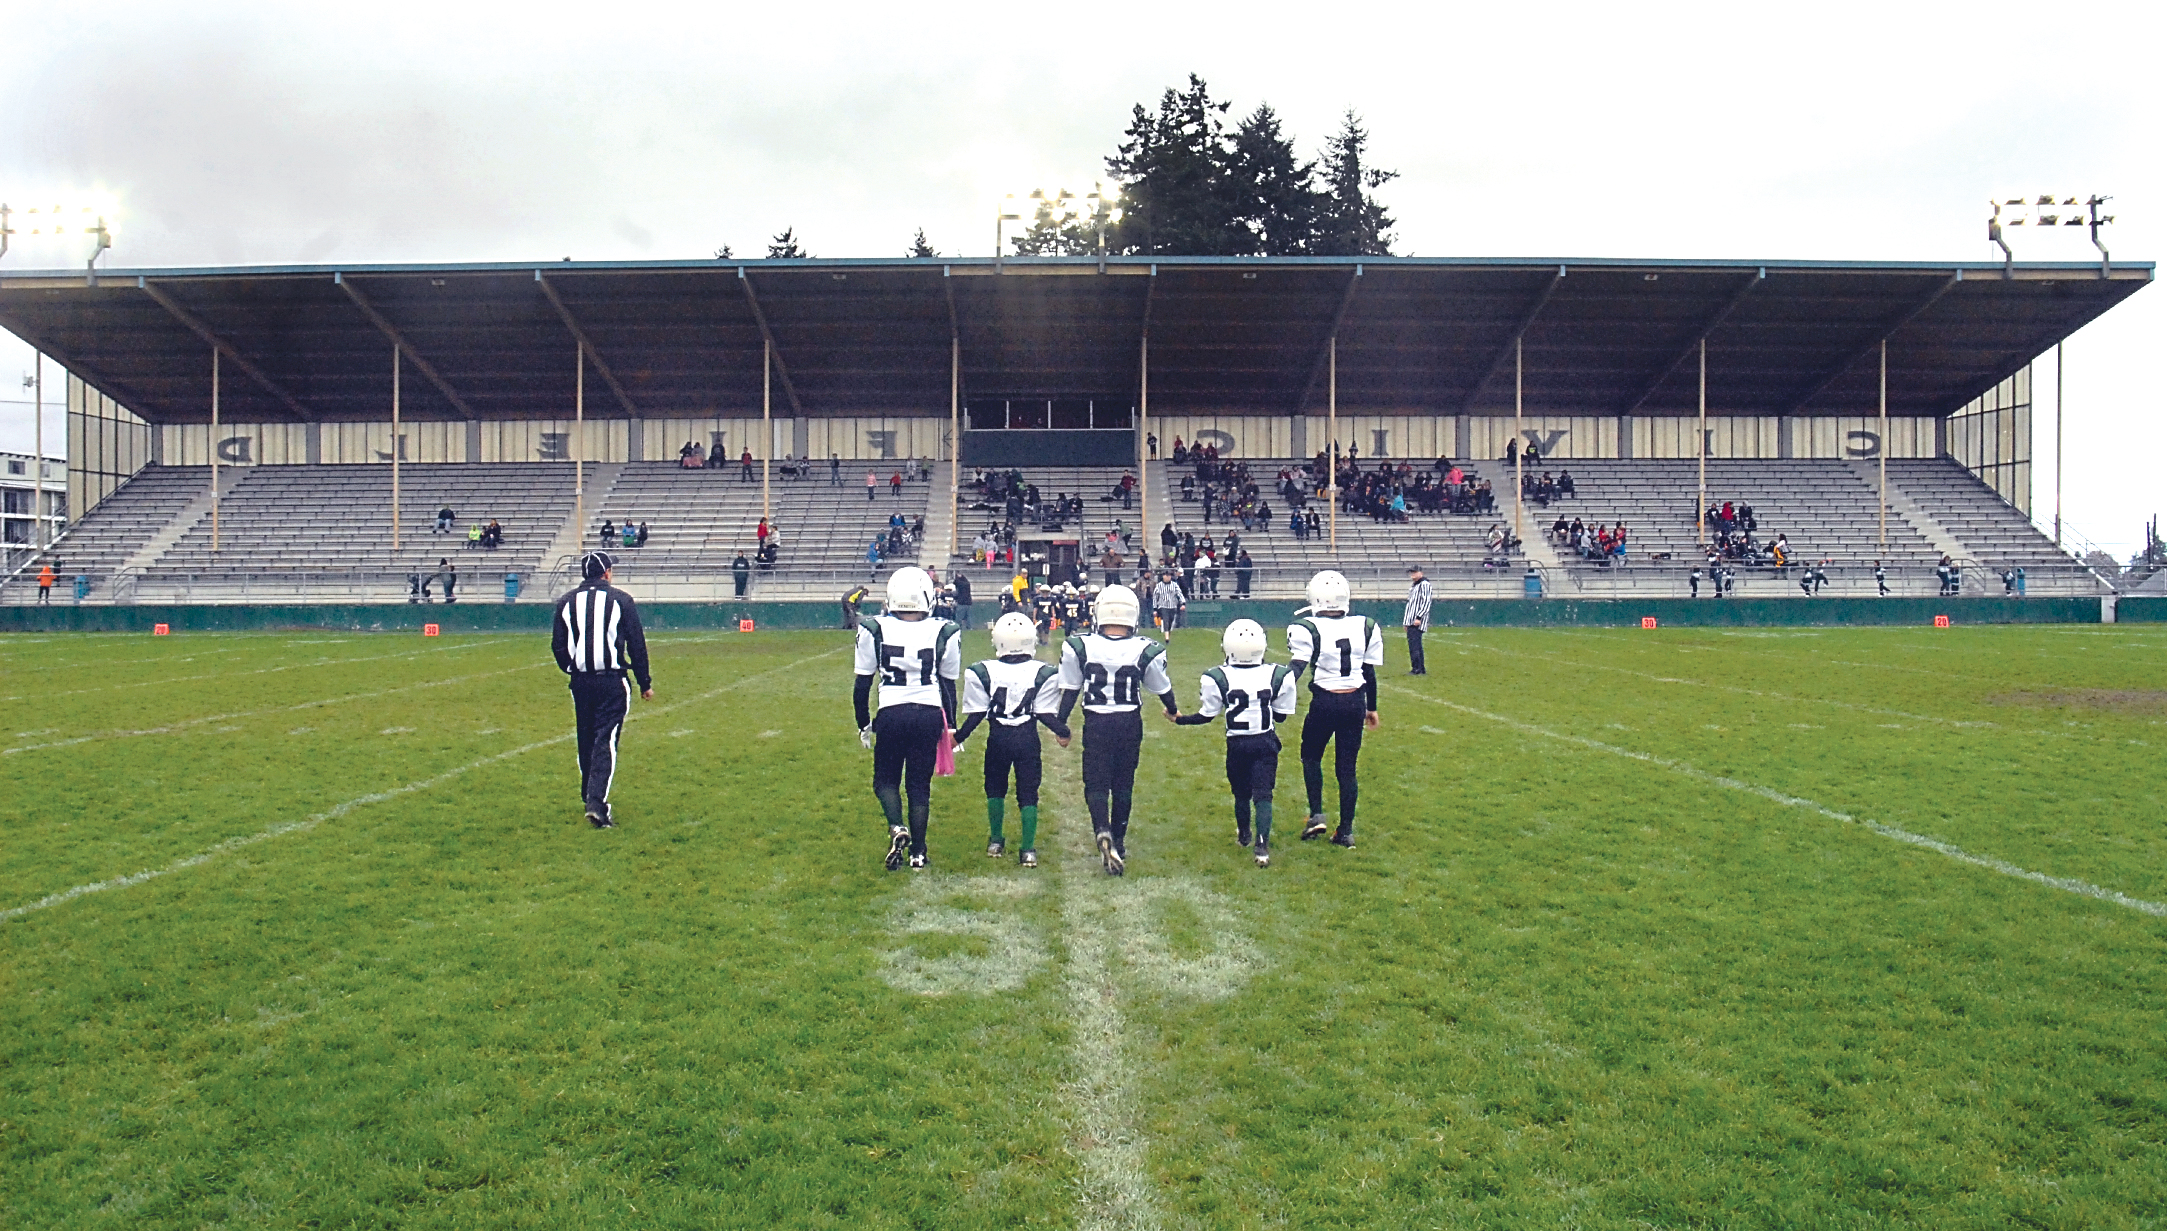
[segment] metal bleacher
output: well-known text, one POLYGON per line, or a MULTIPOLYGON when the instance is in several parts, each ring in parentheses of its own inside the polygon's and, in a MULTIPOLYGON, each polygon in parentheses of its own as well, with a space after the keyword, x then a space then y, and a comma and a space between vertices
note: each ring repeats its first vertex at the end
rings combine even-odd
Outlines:
POLYGON ((1993 489, 1953 459, 1891 459, 1888 463, 1889 481, 1961 542, 1975 561, 1992 570, 2021 567, 2034 576, 2083 573, 2087 570, 2068 553, 2063 551, 2020 510, 2003 500, 1993 489))
MULTIPOLYGON (((40 563, 50 562, 59 573, 108 577, 143 549, 153 538, 193 503, 205 497, 210 479, 208 466, 147 466, 99 503, 45 552, 40 563)), ((36 563, 28 571, 36 573, 36 563)))

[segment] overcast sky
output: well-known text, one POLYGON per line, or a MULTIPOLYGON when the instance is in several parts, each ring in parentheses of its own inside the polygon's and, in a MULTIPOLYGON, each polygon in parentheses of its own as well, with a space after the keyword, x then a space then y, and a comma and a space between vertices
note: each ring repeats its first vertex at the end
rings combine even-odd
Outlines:
MULTIPOLYGON (((725 244, 748 256, 790 225, 817 256, 900 256, 917 226, 945 253, 989 254, 999 194, 1092 181, 1137 103, 1196 72, 1240 112, 1268 100, 1312 150, 1352 107, 1371 129, 1402 254, 1535 257, 1989 259, 1984 202, 1995 192, 2113 193, 2115 254, 2144 261, 2160 254, 2164 94, 2144 7, 1976 3, 1166 6, 655 6, 618 4, 8 5, 0 195, 11 202, 103 192, 118 201, 113 265, 700 257, 725 244)), ((2067 520, 2125 555, 2160 504, 2167 398, 2152 372, 2167 316, 2167 290, 2148 288, 2069 344, 2067 520)), ((2051 516, 2051 398, 2042 398, 2036 515, 2051 516)), ((2087 259, 2082 233, 2053 233, 2018 250, 2024 259, 2087 259)), ((0 405, 0 448, 28 450, 29 405, 0 405)), ((0 360, 9 399, 29 351, 6 338, 0 360)), ((47 410, 49 451, 65 425, 47 410)))

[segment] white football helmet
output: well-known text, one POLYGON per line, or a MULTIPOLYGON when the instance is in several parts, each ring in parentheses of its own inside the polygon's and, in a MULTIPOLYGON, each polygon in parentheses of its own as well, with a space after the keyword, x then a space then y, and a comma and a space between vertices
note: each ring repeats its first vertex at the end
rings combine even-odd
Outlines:
POLYGON ((1222 644, 1228 664, 1239 666, 1248 666, 1262 663, 1268 650, 1268 641, 1265 631, 1257 621, 1242 619, 1231 623, 1223 633, 1222 644))
POLYGON ((1101 627, 1112 625, 1136 628, 1141 622, 1141 605, 1135 592, 1124 585, 1113 585, 1104 588, 1098 595, 1094 607, 1094 623, 1101 627))
POLYGON ((1350 587, 1345 577, 1335 570, 1323 570, 1314 575, 1308 583, 1305 591, 1311 612, 1343 614, 1348 611, 1350 602, 1350 587))
POLYGON ((1010 612, 999 617, 992 626, 991 639, 996 655, 1030 654, 1035 650, 1037 642, 1036 629, 1029 617, 1019 612, 1010 612))
POLYGON ((891 614, 915 612, 930 614, 933 605, 934 587, 929 575, 921 568, 911 566, 897 569, 887 581, 885 612, 891 614))

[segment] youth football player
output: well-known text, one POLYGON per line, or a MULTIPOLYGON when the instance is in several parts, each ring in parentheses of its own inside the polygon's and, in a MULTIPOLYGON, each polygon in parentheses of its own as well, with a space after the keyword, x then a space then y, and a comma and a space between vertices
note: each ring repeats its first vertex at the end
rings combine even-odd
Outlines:
POLYGON ((1141 616, 1139 599, 1127 586, 1106 586, 1098 595, 1094 615, 1096 630, 1069 638, 1063 645, 1059 678, 1062 693, 1059 717, 1064 724, 1080 698, 1085 711, 1082 757, 1085 797, 1106 874, 1125 874, 1125 839, 1131 813, 1134 780, 1143 736, 1141 697, 1147 691, 1158 697, 1169 720, 1180 717, 1161 644, 1135 632, 1141 616))
POLYGON ((1227 778, 1232 791, 1238 844, 1251 847, 1254 815, 1253 852, 1257 867, 1269 867, 1274 792, 1281 744, 1276 727, 1294 714, 1297 703, 1295 677, 1292 667, 1264 662, 1268 647, 1265 631, 1256 621, 1243 619, 1232 622, 1222 636, 1225 664, 1207 671, 1202 677, 1198 710, 1176 720, 1182 725, 1201 725, 1224 713, 1225 721, 1227 778))
POLYGON ((907 856, 911 868, 925 868, 931 778, 942 733, 951 729, 957 708, 957 682, 961 669, 961 633, 952 623, 931 617, 935 586, 923 568, 903 567, 889 577, 884 613, 861 621, 856 636, 854 707, 862 744, 874 752, 873 789, 889 824, 888 871, 902 867, 907 856), (875 679, 879 681, 878 717, 870 717, 869 702, 875 679), (909 798, 907 823, 899 785, 909 798))
POLYGON ((1022 613, 1006 613, 995 622, 991 634, 996 657, 972 664, 964 673, 962 699, 964 722, 956 733, 957 751, 982 721, 990 719, 984 766, 989 832, 988 856, 998 858, 1005 853, 1003 822, 1010 769, 1014 770, 1021 825, 1019 863, 1028 868, 1038 867, 1035 845, 1042 766, 1037 724, 1044 723, 1064 748, 1070 743, 1070 732, 1057 716, 1060 696, 1057 666, 1035 660, 1036 629, 1022 613))
POLYGON ((1327 569, 1316 574, 1305 589, 1310 606, 1286 631, 1295 675, 1309 672, 1311 701, 1303 726, 1300 752, 1310 817, 1301 837, 1305 842, 1324 835, 1328 829, 1323 806, 1322 758, 1327 743, 1334 746, 1340 820, 1330 842, 1351 849, 1358 796, 1357 762, 1364 731, 1377 729, 1377 670, 1383 665, 1383 641, 1379 625, 1368 617, 1349 614, 1350 588, 1343 574, 1327 569))

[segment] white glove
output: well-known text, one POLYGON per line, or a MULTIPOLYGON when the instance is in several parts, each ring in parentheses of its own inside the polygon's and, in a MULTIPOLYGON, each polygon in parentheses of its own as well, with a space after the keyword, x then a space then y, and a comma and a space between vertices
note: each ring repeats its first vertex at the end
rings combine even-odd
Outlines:
POLYGON ((859 735, 860 741, 862 746, 867 749, 872 749, 873 745, 873 734, 870 727, 860 728, 859 735))

